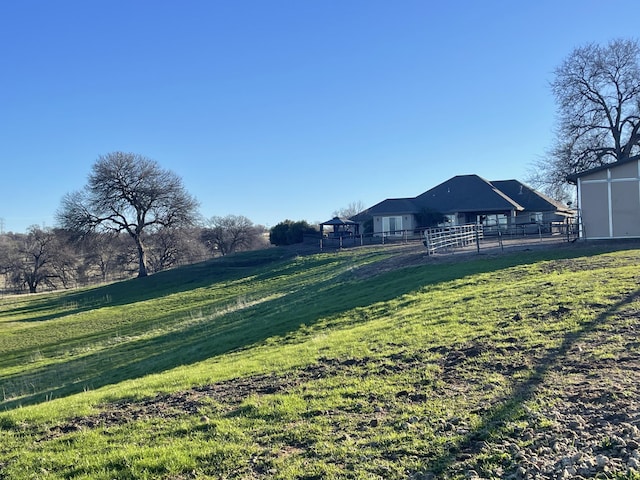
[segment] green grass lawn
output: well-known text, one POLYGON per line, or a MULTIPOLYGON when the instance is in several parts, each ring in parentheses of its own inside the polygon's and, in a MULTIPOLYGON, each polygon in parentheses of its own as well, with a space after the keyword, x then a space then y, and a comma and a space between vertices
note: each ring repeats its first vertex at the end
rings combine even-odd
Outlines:
MULTIPOLYGON (((607 332, 608 341, 586 353, 594 358, 615 358, 630 347, 613 334, 640 309, 638 295, 640 251, 629 248, 575 245, 551 250, 528 251, 492 256, 471 256, 465 261, 435 261, 425 256, 417 265, 399 269, 386 268, 401 251, 397 247, 357 249, 299 257, 281 249, 240 254, 139 279, 71 292, 0 298, 0 479, 53 478, 77 479, 298 478, 423 478, 429 471, 441 478, 463 478, 453 465, 470 443, 507 436, 525 412, 545 403, 547 374, 573 346, 598 332, 607 332)), ((482 458, 484 474, 513 467, 513 458, 482 458)))

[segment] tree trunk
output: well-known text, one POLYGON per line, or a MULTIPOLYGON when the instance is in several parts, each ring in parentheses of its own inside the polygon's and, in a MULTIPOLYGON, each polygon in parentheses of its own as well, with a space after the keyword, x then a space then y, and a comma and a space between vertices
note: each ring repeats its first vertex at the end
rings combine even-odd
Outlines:
POLYGON ((38 285, 37 281, 33 280, 33 278, 28 278, 26 283, 27 283, 29 289, 29 293, 36 293, 37 291, 37 285, 38 285))
POLYGON ((138 235, 137 237, 134 238, 136 243, 139 259, 139 271, 138 278, 142 277, 146 277, 148 274, 147 268, 147 264, 146 251, 142 242, 138 235))

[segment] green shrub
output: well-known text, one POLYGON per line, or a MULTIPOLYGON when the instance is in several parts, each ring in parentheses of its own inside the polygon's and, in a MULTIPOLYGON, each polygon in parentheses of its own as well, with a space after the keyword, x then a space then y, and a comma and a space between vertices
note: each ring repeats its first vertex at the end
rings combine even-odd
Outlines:
POLYGON ((277 246, 288 245, 298 243, 302 243, 304 239, 304 235, 317 233, 316 229, 310 225, 305 221, 296 221, 286 220, 274 226, 270 231, 270 243, 277 246))

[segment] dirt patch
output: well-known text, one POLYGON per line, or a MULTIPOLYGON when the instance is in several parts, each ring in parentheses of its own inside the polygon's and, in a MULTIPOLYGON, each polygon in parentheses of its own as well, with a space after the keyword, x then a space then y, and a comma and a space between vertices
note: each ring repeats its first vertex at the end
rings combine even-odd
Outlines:
POLYGON ((391 355, 388 359, 361 358, 357 359, 335 359, 323 358, 318 363, 285 375, 268 374, 245 377, 197 387, 172 394, 160 394, 152 398, 140 401, 126 400, 102 405, 98 414, 73 418, 52 428, 43 436, 42 441, 71 432, 87 428, 104 428, 152 418, 176 418, 187 415, 198 415, 203 406, 213 401, 224 406, 225 410, 229 411, 235 408, 251 395, 267 395, 289 391, 304 383, 341 374, 346 374, 356 369, 366 367, 369 374, 387 375, 425 364, 418 356, 391 355))

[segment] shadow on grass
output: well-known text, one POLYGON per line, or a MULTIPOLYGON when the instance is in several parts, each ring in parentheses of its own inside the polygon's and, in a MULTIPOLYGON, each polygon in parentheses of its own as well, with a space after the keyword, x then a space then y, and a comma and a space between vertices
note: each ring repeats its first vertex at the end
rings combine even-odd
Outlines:
MULTIPOLYGON (((21 320, 13 323, 35 322, 43 324, 35 330, 22 330, 23 334, 32 335, 54 327, 44 321, 62 319, 104 307, 114 308, 131 306, 136 312, 144 312, 145 306, 139 303, 202 288, 212 287, 216 291, 222 291, 228 283, 242 281, 248 286, 254 280, 266 280, 275 276, 284 276, 292 270, 291 262, 269 262, 268 267, 252 268, 246 265, 246 259, 237 257, 245 261, 241 262, 224 259, 165 272, 142 279, 126 281, 72 294, 64 294, 57 298, 47 300, 48 307, 42 306, 40 299, 35 299, 38 303, 37 310, 54 312, 32 319, 21 320), (83 305, 76 308, 61 309, 58 305, 71 303, 83 305), (104 301, 96 301, 96 297, 104 301)), ((5 350, 0 352, 0 368, 6 368, 26 363, 34 354, 38 357, 59 356, 61 351, 66 355, 70 351, 82 350, 98 342, 109 341, 116 337, 144 334, 155 326, 175 323, 176 313, 169 311, 165 314, 154 316, 142 313, 139 321, 110 326, 108 320, 102 320, 100 327, 91 332, 71 331, 65 339, 51 338, 47 341, 38 343, 36 347, 30 346, 21 348, 19 341, 5 346, 5 350)), ((226 309, 228 303, 240 302, 242 295, 237 295, 235 301, 230 298, 217 300, 212 295, 212 303, 197 306, 194 310, 226 309)), ((311 269, 320 268, 334 261, 329 257, 306 261, 305 266, 311 269)), ((125 317, 134 310, 122 309, 110 314, 125 317)), ((0 316, 15 315, 20 309, 0 311, 0 316)), ((247 291, 248 296, 267 295, 263 292, 247 291)), ((29 311, 28 305, 23 311, 29 311)), ((261 265, 266 262, 257 262, 261 265)))
POLYGON ((575 344, 604 324, 621 309, 640 298, 640 290, 636 290, 629 293, 621 300, 590 321, 583 323, 577 330, 566 334, 560 346, 552 350, 539 361, 537 366, 528 379, 513 388, 514 394, 500 405, 492 409, 477 428, 467 434, 461 442, 445 456, 438 458, 430 459, 436 467, 431 470, 438 475, 441 475, 458 460, 458 455, 479 453, 487 436, 497 433, 510 421, 517 420, 521 412, 521 407, 528 401, 533 399, 539 386, 544 382, 549 371, 560 364, 575 344))
MULTIPOLYGON (((417 275, 412 280, 400 283, 392 278, 382 282, 374 280, 358 283, 357 288, 351 288, 333 279, 318 281, 276 298, 205 319, 186 325, 179 331, 171 331, 148 339, 125 341, 97 352, 71 358, 61 363, 49 365, 26 372, 3 378, 1 388, 8 393, 18 391, 23 394, 18 398, 0 401, 0 409, 10 409, 72 394, 91 389, 197 362, 223 354, 257 345, 271 337, 283 337, 304 325, 310 326, 323 317, 370 304, 373 300, 382 301, 417 288, 423 283, 417 275)), ((162 322, 156 318, 154 322, 162 322)))
POLYGON ((0 313, 7 316, 29 316, 18 322, 41 322, 58 318, 63 315, 73 315, 106 306, 121 306, 160 297, 167 294, 174 294, 208 285, 214 282, 231 281, 243 278, 248 272, 273 267, 290 259, 294 254, 278 249, 270 249, 258 252, 244 252, 195 264, 163 271, 143 278, 135 278, 78 291, 64 292, 52 295, 47 295, 43 298, 33 297, 19 297, 21 301, 29 298, 28 304, 5 309, 0 313))
MULTIPOLYGON (((352 278, 348 269, 342 276, 326 279, 318 278, 304 286, 289 283, 286 295, 215 317, 209 320, 185 324, 182 329, 139 340, 127 340, 96 352, 72 357, 67 360, 4 378, 1 386, 7 397, 0 401, 0 408, 5 410, 58 398, 186 365, 257 345, 269 338, 286 336, 299 329, 302 325, 311 326, 323 318, 377 302, 383 302, 411 292, 428 285, 542 260, 581 256, 585 250, 568 250, 558 252, 529 252, 489 259, 485 258, 450 264, 431 264, 389 272, 362 280, 352 278)), ((129 293, 124 304, 191 289, 217 281, 215 266, 199 265, 163 276, 159 274, 145 280, 150 291, 136 287, 135 294, 129 293), (194 279, 194 283, 184 283, 179 279, 194 279)), ((221 269, 231 268, 232 272, 226 272, 223 280, 250 275, 266 278, 300 272, 301 267, 279 262, 278 271, 273 271, 274 261, 260 262, 259 258, 255 258, 245 265, 233 268, 222 264, 221 269), (256 269, 252 266, 255 262, 260 266, 256 269)), ((335 255, 329 254, 304 263, 303 269, 335 261, 335 255)), ((98 292, 130 289, 128 283, 106 287, 98 292)), ((516 397, 527 396, 537 383, 532 379, 531 386, 524 386, 516 397)), ((496 412, 489 424, 505 413, 496 412)), ((95 290, 88 293, 96 295, 95 290)))

